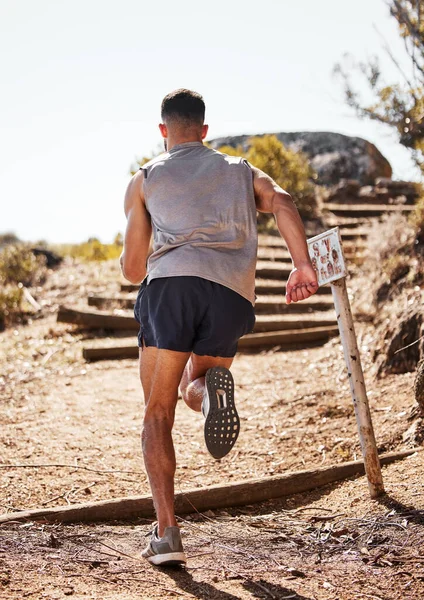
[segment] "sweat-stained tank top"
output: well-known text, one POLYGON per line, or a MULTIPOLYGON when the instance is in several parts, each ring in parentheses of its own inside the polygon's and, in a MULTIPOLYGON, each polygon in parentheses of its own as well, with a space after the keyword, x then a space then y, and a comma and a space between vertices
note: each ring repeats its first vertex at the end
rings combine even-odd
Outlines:
POLYGON ((143 187, 146 207, 151 217, 153 233, 153 251, 148 260, 147 269, 147 283, 156 278, 176 276, 197 276, 223 285, 233 290, 255 305, 255 275, 257 252, 257 225, 252 170, 244 158, 229 156, 205 147, 201 142, 190 142, 177 145, 167 152, 142 166, 144 172, 143 187))

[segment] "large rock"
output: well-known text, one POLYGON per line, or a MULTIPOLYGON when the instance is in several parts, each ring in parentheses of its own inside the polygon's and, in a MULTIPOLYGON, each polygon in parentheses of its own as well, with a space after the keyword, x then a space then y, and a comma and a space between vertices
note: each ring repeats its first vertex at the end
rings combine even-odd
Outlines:
MULTIPOLYGON (((376 178, 392 178, 392 169, 388 161, 373 144, 359 137, 352 137, 337 133, 329 132, 281 132, 273 134, 286 146, 295 151, 302 151, 308 155, 312 166, 318 176, 317 183, 324 185, 335 185, 342 179, 357 180, 360 185, 372 185, 376 178)), ((210 141, 212 147, 216 149, 224 145, 229 145, 233 147, 242 146, 245 151, 248 147, 251 135, 241 135, 218 138, 210 141)))

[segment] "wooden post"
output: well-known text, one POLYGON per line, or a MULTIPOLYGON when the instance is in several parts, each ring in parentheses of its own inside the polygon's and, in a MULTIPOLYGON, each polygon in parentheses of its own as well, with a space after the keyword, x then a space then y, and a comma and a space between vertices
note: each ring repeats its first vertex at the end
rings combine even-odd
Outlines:
POLYGON ((376 498, 384 493, 382 476, 367 395, 351 310, 346 285, 346 279, 344 277, 331 283, 332 291, 340 334, 348 375, 359 435, 366 474, 371 497, 376 498))
POLYGON ((384 493, 382 476, 363 374, 350 305, 346 287, 346 278, 347 272, 339 229, 336 227, 312 238, 308 239, 308 248, 312 263, 317 273, 319 286, 330 283, 335 306, 336 314, 349 380, 367 479, 371 497, 376 498, 384 493))

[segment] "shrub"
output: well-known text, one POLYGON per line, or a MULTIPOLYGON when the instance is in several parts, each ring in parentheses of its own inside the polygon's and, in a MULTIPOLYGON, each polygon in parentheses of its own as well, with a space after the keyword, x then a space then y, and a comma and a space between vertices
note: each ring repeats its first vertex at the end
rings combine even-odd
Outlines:
POLYGON ((3 248, 0 253, 0 282, 4 285, 21 283, 25 286, 30 286, 41 281, 45 274, 45 256, 39 256, 36 257, 28 246, 22 244, 20 245, 9 245, 3 248))
POLYGON ((0 247, 5 246, 11 244, 16 244, 20 242, 19 238, 17 236, 14 232, 6 232, 2 234, 0 234, 0 247))
POLYGON ((6 326, 11 324, 21 312, 21 307, 23 295, 23 287, 11 286, 0 290, 0 331, 2 331, 6 326))
MULTIPOLYGON (((275 182, 292 195, 301 216, 305 219, 311 219, 318 216, 318 202, 316 188, 312 181, 314 174, 306 155, 300 152, 295 152, 285 147, 274 134, 253 137, 249 141, 249 146, 247 152, 240 146, 236 148, 229 146, 220 147, 218 151, 234 156, 243 156, 254 166, 260 169, 270 176, 275 182)), ((262 213, 258 218, 259 230, 264 231, 275 230, 274 218, 262 213)))
POLYGON ((63 256, 68 256, 81 259, 85 261, 103 261, 111 259, 115 259, 119 257, 122 251, 122 246, 117 235, 113 244, 104 244, 95 238, 91 238, 86 242, 79 244, 75 244, 59 245, 55 247, 56 251, 60 253, 63 256))
POLYGON ((409 220, 410 223, 414 229, 416 234, 416 250, 423 254, 424 252, 424 188, 421 191, 421 196, 415 206, 415 210, 411 212, 409 220))

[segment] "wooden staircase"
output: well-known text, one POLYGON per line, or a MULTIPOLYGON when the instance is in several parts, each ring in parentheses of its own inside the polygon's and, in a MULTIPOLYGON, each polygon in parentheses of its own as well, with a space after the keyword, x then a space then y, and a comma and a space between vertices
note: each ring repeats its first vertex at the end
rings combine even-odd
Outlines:
MULTIPOLYGON (((304 301, 287 305, 285 301, 286 282, 291 270, 291 260, 283 240, 278 236, 260 235, 256 276, 256 324, 253 333, 245 336, 239 341, 239 352, 256 351, 266 348, 295 349, 324 343, 338 334, 338 330, 330 286, 321 287, 315 295, 304 301)), ((132 313, 138 287, 127 283, 121 283, 116 293, 109 296, 90 294, 87 299, 89 310, 75 310, 65 306, 60 307, 57 320, 61 322, 73 323, 81 328, 108 331, 111 335, 110 340, 98 339, 94 345, 84 348, 83 355, 88 360, 136 358, 138 354, 135 332, 139 329, 132 313), (123 337, 126 331, 129 337, 123 337)), ((410 211, 415 207, 408 205, 366 204, 331 204, 325 206, 326 229, 339 225, 346 261, 351 272, 362 263, 367 239, 373 224, 384 215, 410 211)))

